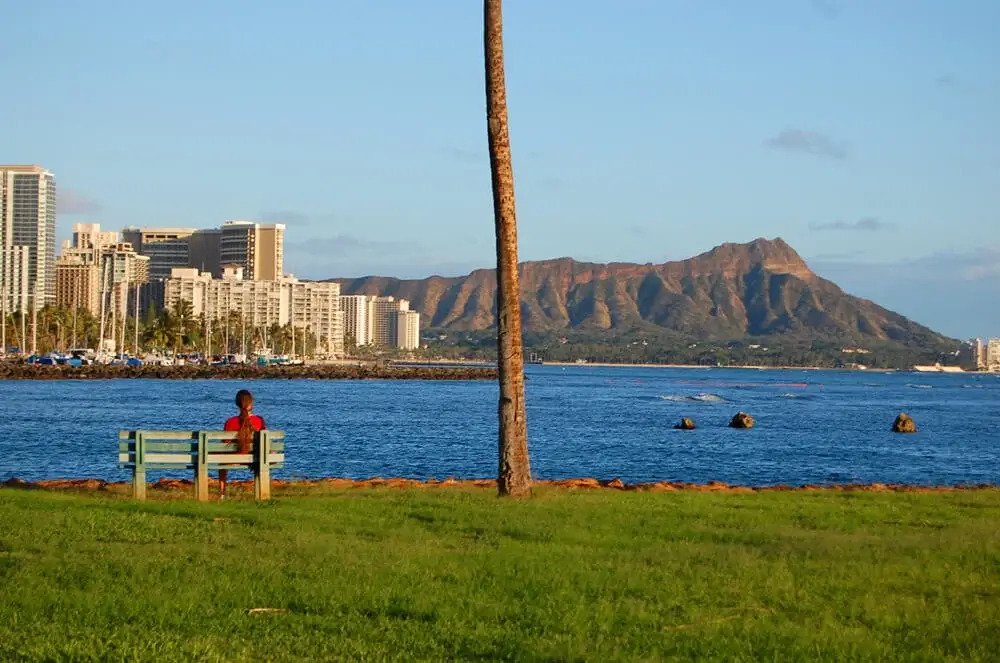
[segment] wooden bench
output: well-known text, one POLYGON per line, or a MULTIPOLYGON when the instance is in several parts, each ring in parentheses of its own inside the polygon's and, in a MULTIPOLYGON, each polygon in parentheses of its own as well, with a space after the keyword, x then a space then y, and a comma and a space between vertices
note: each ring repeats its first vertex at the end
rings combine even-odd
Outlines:
POLYGON ((164 469, 169 470, 190 469, 194 471, 195 497, 200 501, 208 500, 208 470, 249 469, 254 471, 254 493, 256 499, 270 499, 270 469, 283 467, 284 458, 284 431, 264 430, 255 433, 253 445, 250 454, 237 454, 236 431, 186 431, 130 430, 119 432, 119 468, 132 469, 133 497, 140 500, 146 497, 146 469, 164 469))

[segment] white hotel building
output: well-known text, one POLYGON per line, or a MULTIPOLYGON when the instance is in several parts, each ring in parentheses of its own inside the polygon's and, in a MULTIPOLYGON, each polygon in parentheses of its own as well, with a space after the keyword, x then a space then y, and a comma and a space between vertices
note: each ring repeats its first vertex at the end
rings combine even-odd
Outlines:
POLYGON ((25 312, 55 303, 55 249, 56 187, 54 174, 37 165, 0 165, 0 309, 5 315, 17 311, 25 312))
POLYGON ((355 346, 365 346, 370 344, 369 313, 369 297, 365 295, 340 295, 340 302, 344 317, 344 326, 345 344, 350 342, 355 346))
POLYGON ((244 280, 242 267, 223 267, 223 279, 213 279, 211 274, 194 268, 174 268, 164 285, 164 305, 171 310, 180 299, 190 301, 194 316, 204 315, 208 320, 220 320, 230 313, 239 313, 246 323, 255 327, 291 324, 295 329, 308 331, 319 339, 320 346, 330 357, 342 357, 344 350, 344 322, 340 302, 340 287, 338 283, 301 281, 289 276, 275 280, 244 280))
POLYGON ((985 370, 992 372, 1000 372, 1000 338, 990 338, 985 345, 985 370))
POLYGON ((371 345, 411 350, 419 348, 420 339, 419 335, 420 313, 410 310, 408 300, 395 298, 390 296, 345 295, 340 297, 341 307, 344 312, 345 335, 353 338, 357 346, 371 345))
POLYGON ((406 350, 413 350, 419 348, 420 343, 419 328, 419 320, 420 316, 418 312, 408 309, 396 311, 395 328, 395 343, 396 347, 406 350))

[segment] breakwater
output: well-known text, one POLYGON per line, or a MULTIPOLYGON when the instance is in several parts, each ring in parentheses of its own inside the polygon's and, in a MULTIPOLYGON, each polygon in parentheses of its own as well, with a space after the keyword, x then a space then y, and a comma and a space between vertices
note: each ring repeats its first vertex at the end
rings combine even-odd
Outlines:
POLYGON ((20 363, 2 363, 0 367, 0 380, 147 379, 307 379, 330 380, 386 379, 397 380, 496 380, 496 369, 476 367, 411 367, 334 364, 287 366, 228 365, 223 366, 203 365, 187 365, 171 367, 146 365, 140 366, 92 365, 75 367, 71 366, 38 366, 20 363))

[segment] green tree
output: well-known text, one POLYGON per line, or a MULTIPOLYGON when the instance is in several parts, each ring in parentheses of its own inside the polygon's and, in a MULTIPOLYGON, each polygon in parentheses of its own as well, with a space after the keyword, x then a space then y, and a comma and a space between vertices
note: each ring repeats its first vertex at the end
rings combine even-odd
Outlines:
POLYGON ((193 314, 193 307, 190 301, 179 298, 172 311, 168 313, 167 319, 166 330, 169 342, 173 346, 175 356, 180 353, 181 349, 190 344, 198 321, 193 314))

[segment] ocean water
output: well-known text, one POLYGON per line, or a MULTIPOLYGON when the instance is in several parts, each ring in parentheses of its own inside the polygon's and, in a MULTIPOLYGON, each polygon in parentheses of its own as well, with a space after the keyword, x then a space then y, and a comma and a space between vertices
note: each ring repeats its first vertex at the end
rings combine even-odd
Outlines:
MULTIPOLYGON (((715 480, 742 485, 861 483, 900 483, 926 485, 1000 484, 1000 376, 980 375, 733 369, 684 369, 542 365, 527 367, 527 410, 532 471, 535 478, 618 477, 627 482, 670 480, 702 483, 715 480), (914 416, 920 432, 906 436, 889 432, 893 419, 902 410, 914 416), (753 430, 728 429, 727 422, 738 409, 751 413, 758 423, 753 430), (693 417, 699 428, 693 432, 672 429, 681 416, 693 417)), ((0 480, 84 477, 123 481, 129 474, 116 466, 118 429, 218 429, 235 411, 232 400, 238 388, 250 388, 269 427, 286 431, 288 461, 275 477, 340 477, 483 478, 496 476, 496 383, 475 381, 169 380, 109 380, 105 381, 0 381, 0 480)))

